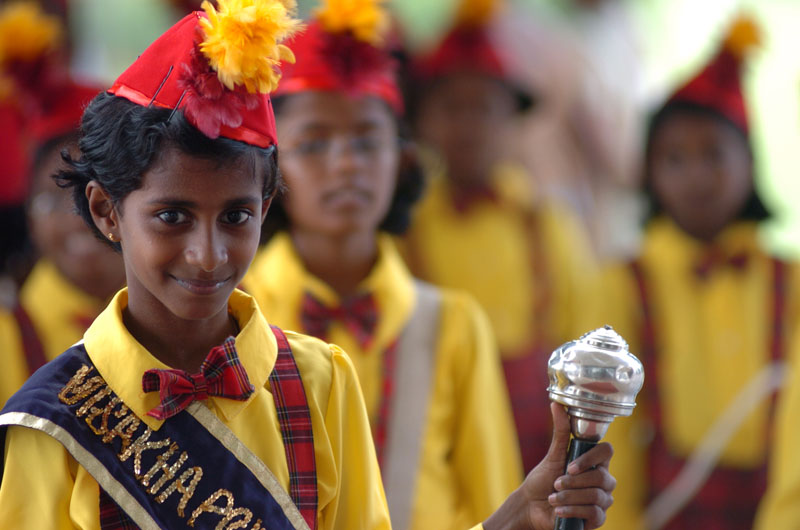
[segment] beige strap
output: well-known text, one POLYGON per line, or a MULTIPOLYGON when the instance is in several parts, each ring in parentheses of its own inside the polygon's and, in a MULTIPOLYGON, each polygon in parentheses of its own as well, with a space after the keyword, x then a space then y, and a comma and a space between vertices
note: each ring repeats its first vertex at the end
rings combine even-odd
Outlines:
POLYGON ((390 414, 387 436, 384 477, 384 483, 393 529, 405 530, 409 528, 414 491, 427 415, 431 383, 435 366, 435 355, 439 324, 440 293, 435 287, 419 281, 415 281, 416 303, 413 313, 399 339, 397 347, 393 398, 390 404, 390 414))
POLYGON ((644 528, 656 530, 666 525, 695 495, 704 484, 713 470, 727 444, 750 414, 769 397, 780 389, 784 381, 785 373, 785 364, 780 361, 774 361, 765 367, 750 380, 711 426, 675 478, 646 508, 644 528))

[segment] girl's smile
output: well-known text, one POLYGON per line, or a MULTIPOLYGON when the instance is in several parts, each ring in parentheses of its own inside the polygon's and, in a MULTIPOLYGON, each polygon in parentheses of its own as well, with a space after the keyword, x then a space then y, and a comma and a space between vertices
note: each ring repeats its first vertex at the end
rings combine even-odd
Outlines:
POLYGON ((121 202, 112 205, 104 190, 92 182, 86 191, 95 213, 106 215, 94 217, 104 232, 112 234, 121 244, 128 287, 128 305, 124 316, 125 324, 139 341, 170 365, 193 363, 194 356, 187 353, 184 359, 164 358, 172 351, 180 351, 196 341, 199 361, 212 345, 218 344, 233 332, 228 314, 228 299, 246 272, 258 248, 260 229, 270 201, 263 198, 264 183, 259 161, 245 155, 224 165, 215 160, 190 155, 169 146, 143 175, 141 187, 131 192, 121 202))

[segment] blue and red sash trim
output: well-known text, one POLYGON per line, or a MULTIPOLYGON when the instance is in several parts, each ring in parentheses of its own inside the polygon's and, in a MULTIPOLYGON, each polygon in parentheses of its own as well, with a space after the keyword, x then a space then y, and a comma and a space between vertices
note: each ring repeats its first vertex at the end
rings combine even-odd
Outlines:
MULTIPOLYGON (((56 438, 98 482, 101 488, 101 517, 105 528, 174 528, 189 525, 199 528, 233 525, 240 528, 298 529, 308 526, 294 503, 309 509, 313 498, 314 513, 312 523, 316 516, 316 476, 314 463, 307 461, 309 451, 286 448, 295 462, 293 469, 303 471, 304 498, 289 498, 263 464, 243 446, 211 412, 198 403, 166 421, 158 431, 153 431, 129 410, 108 386, 93 366, 83 346, 78 344, 39 370, 7 403, 0 416, 0 435, 4 438, 7 425, 20 425, 39 429, 56 438), (118 505, 121 512, 115 514, 111 503, 118 505)), ((289 415, 276 400, 279 417, 303 417, 297 384, 304 403, 305 395, 290 348, 286 342, 280 357, 283 377, 270 380, 275 394, 283 393, 285 378, 294 381, 293 399, 283 401, 294 407, 289 415)), ((299 423, 307 430, 303 437, 313 456, 313 440, 309 415, 299 423)), ((287 419, 280 427, 296 430, 297 420, 287 419)))
MULTIPOLYGON (((740 469, 718 465, 695 496, 680 513, 667 523, 664 530, 676 530, 688 528, 701 528, 711 530, 743 530, 752 528, 759 501, 766 488, 767 466, 765 461, 761 466, 750 469, 740 469)), ((670 450, 664 437, 663 419, 657 383, 659 339, 647 274, 639 261, 633 261, 628 265, 635 280, 640 304, 642 358, 648 378, 647 391, 648 404, 655 432, 648 454, 649 494, 651 499, 668 486, 686 463, 685 459, 675 454, 670 450)), ((785 340, 787 276, 786 263, 776 258, 772 258, 772 327, 769 348, 771 360, 776 361, 784 358, 785 340)))

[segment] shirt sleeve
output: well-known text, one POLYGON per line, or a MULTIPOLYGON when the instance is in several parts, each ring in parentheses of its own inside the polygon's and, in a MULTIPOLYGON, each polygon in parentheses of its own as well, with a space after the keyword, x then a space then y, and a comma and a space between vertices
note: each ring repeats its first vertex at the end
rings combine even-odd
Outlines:
POLYGON ((338 495, 328 504, 320 509, 320 528, 342 530, 390 530, 391 526, 380 473, 365 407, 355 370, 349 357, 338 347, 331 346, 333 370, 329 400, 325 419, 328 442, 333 453, 332 464, 336 470, 321 470, 319 477, 330 477, 339 483, 335 485, 326 485, 338 491, 338 495))
POLYGON ((791 355, 792 359, 776 412, 774 442, 770 452, 771 458, 768 479, 767 491, 761 503, 755 525, 756 530, 764 530, 776 528, 800 528, 800 462, 796 450, 800 436, 800 423, 797 419, 800 415, 800 366, 797 362, 797 356, 800 351, 800 340, 795 340, 791 355))
POLYGON ((454 391, 456 404, 453 430, 452 463, 457 484, 458 502, 465 513, 467 524, 473 524, 488 517, 522 481, 522 468, 514 424, 498 353, 487 317, 475 302, 465 295, 454 295, 450 301, 444 298, 442 327, 445 335, 440 339, 448 344, 442 345, 449 367, 446 372, 440 369, 437 377, 451 377, 456 385, 454 391))
MULTIPOLYGON (((42 432, 24 427, 10 426, 6 433, 3 476, 0 485, 0 528, 54 528, 65 529, 82 527, 74 521, 87 520, 91 506, 83 506, 72 497, 82 481, 76 481, 77 464, 58 441, 42 432)), ((94 497, 96 502, 97 493, 95 488, 94 497)))
POLYGON ((26 360, 20 331, 16 320, 11 312, 0 310, 0 350, 3 356, 3 368, 0 372, 0 407, 21 387, 29 375, 29 371, 26 360))

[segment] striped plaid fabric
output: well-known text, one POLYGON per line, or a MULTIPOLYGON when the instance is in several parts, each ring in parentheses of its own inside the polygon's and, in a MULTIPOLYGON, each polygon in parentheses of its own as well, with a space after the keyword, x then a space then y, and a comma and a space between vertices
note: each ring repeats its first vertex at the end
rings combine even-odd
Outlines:
POLYGON ((307 400, 302 381, 289 344, 283 332, 279 328, 271 326, 278 343, 278 356, 273 370, 269 377, 270 386, 272 390, 283 439, 290 479, 290 495, 311 530, 315 530, 318 502, 317 481, 312 424, 307 400))
MULTIPOLYGON (((665 526, 664 530, 746 530, 752 528, 759 501, 766 490, 767 466, 765 461, 761 466, 751 469, 737 469, 721 466, 716 467, 698 492, 682 511, 665 526)), ((650 479, 650 498, 654 497, 668 486, 685 464, 685 460, 674 455, 669 449, 663 436, 662 415, 657 384, 658 378, 657 348, 658 339, 645 272, 639 262, 631 262, 630 268, 636 281, 642 317, 642 358, 648 378, 649 384, 645 385, 655 429, 655 437, 651 445, 648 457, 648 468, 650 479)), ((770 351, 773 360, 781 359, 784 354, 784 337, 786 277, 784 263, 773 258, 773 331, 770 343, 770 351)))
POLYGON ((20 304, 16 304, 12 312, 21 334, 23 350, 30 374, 32 374, 47 362, 43 345, 29 316, 25 310, 20 304))
POLYGON ((377 323, 378 315, 376 304, 372 293, 365 293, 345 299, 339 307, 331 308, 326 306, 310 293, 305 292, 301 306, 301 323, 306 333, 326 341, 328 329, 333 320, 339 320, 357 340, 362 349, 366 349, 371 345, 377 323))
POLYGON ((203 362, 199 373, 191 374, 183 370, 169 369, 152 369, 145 372, 142 381, 143 392, 159 391, 161 403, 146 414, 160 420, 164 420, 182 411, 195 400, 203 400, 211 396, 215 396, 242 401, 247 400, 255 390, 239 360, 235 347, 235 339, 231 336, 219 346, 213 348, 203 362))
POLYGON ((99 512, 100 526, 101 530, 138 530, 138 528, 132 520, 118 505, 109 495, 106 491, 101 488, 99 490, 99 512))
POLYGON ((519 442, 520 450, 525 473, 534 468, 545 456, 550 445, 552 434, 552 419, 550 413, 548 392, 544 391, 548 385, 547 371, 546 371, 549 352, 538 349, 534 349, 522 355, 503 359, 502 364, 519 442))

